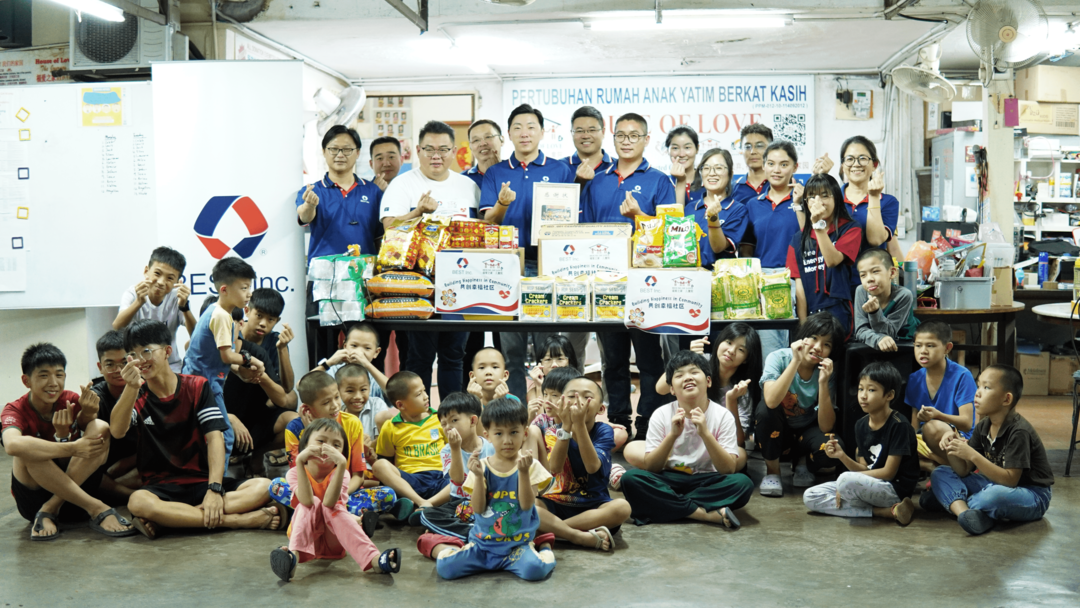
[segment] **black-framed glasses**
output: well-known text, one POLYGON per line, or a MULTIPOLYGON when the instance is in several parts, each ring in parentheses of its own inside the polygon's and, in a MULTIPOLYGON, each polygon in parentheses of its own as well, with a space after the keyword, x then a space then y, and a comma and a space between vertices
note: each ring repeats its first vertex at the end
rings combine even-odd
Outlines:
POLYGON ((346 156, 350 156, 356 152, 358 148, 336 148, 332 147, 330 148, 326 148, 326 151, 334 157, 338 156, 339 154, 343 154, 346 156))
POLYGON ((630 143, 637 143, 643 139, 645 135, 635 132, 628 133, 619 133, 615 133, 614 137, 615 141, 620 142, 628 141, 630 143))
POLYGON ((441 158, 445 157, 452 153, 453 149, 448 147, 434 148, 429 146, 421 148, 421 150, 424 154, 430 158, 432 158, 438 155, 441 158))
POLYGON ((843 162, 844 166, 852 166, 857 164, 859 166, 864 166, 868 164, 872 161, 871 157, 865 155, 861 155, 857 157, 853 156, 848 156, 844 157, 843 162))

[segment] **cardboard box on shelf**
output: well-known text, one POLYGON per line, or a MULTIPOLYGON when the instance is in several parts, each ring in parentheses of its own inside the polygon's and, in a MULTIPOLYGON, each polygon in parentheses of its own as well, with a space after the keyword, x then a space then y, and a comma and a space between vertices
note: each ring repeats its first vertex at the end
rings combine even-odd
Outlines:
MULTIPOLYGON (((1050 366, 1048 386, 1048 395, 1071 395, 1073 392, 1073 373, 1080 370, 1080 364, 1074 356, 1051 355, 1050 360, 1050 366)), ((1027 393, 1027 380, 1025 377, 1025 393, 1027 393)))
POLYGON ((1033 101, 1018 101, 1019 121, 1017 126, 1027 129, 1030 134, 1041 134, 1080 135, 1080 105, 1073 103, 1041 103, 1033 101))
POLYGON ((1017 354, 1016 367, 1024 377, 1024 396, 1047 396, 1049 388, 1050 366, 1050 354, 1046 352, 1035 354, 1026 354, 1021 352, 1017 354))
POLYGON ((1080 67, 1072 67, 1045 65, 1041 65, 1016 71, 1015 82, 1015 93, 1019 99, 1039 102, 1080 103, 1080 67))
POLYGON ((583 238, 587 239, 598 238, 630 238, 633 230, 633 225, 629 223, 618 222, 614 223, 553 224, 542 224, 537 236, 537 240, 547 238, 576 239, 583 238))

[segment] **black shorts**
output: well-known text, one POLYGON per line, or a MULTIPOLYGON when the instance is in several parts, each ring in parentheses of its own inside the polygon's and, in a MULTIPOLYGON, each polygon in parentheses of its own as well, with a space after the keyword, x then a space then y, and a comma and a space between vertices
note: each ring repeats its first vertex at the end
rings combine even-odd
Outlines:
POLYGON ((252 438, 254 448, 257 449, 273 441, 275 437, 274 428, 279 418, 286 413, 292 411, 281 407, 274 406, 272 407, 263 407, 255 409, 240 419, 247 428, 252 438))
POLYGON ((562 520, 569 519, 587 511, 598 508, 611 500, 591 503, 583 505, 572 505, 555 501, 541 496, 540 498, 543 502, 549 512, 562 520))
MULTIPOLYGON (((194 506, 198 506, 202 504, 208 489, 209 482, 195 482, 197 483, 182 484, 164 483, 144 486, 142 489, 152 493, 167 502, 176 502, 194 506)), ((225 493, 234 491, 240 486, 242 482, 233 478, 225 477, 221 483, 225 493)))
MULTIPOLYGON (((17 480, 12 472, 11 483, 11 492, 20 515, 27 520, 32 522, 40 508, 53 497, 52 493, 42 488, 34 490, 29 488, 17 480)), ((59 520, 67 522, 88 520, 89 516, 86 511, 74 504, 65 502, 57 515, 59 520)), ((95 498, 99 498, 99 489, 104 471, 103 466, 92 473, 80 487, 85 492, 95 498)))

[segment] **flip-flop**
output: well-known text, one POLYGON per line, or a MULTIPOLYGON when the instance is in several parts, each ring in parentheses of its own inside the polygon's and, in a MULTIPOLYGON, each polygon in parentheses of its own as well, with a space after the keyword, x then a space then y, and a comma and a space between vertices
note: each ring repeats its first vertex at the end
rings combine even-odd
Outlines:
POLYGON ((156 539, 157 531, 151 530, 146 521, 138 517, 134 517, 132 523, 135 529, 150 540, 156 539))
POLYGON ((428 507, 417 507, 407 518, 408 525, 415 527, 421 526, 422 522, 421 517, 423 513, 428 507))
POLYGON ((607 534, 608 544, 608 551, 614 551, 614 539, 612 534, 606 526, 601 526, 587 531, 596 539, 596 543, 593 548, 596 549, 601 549, 604 541, 599 532, 602 531, 607 534))
POLYGON ((401 567, 400 552, 398 548, 392 548, 381 553, 378 560, 378 565, 382 573, 389 574, 399 572, 401 567), (395 565, 391 563, 392 559, 396 561, 395 565), (390 557, 391 553, 393 554, 393 558, 390 557))
POLYGON ((282 450, 266 452, 266 461, 270 466, 281 467, 288 465, 288 455, 282 450))
POLYGON ((89 526, 94 531, 109 537, 125 537, 134 535, 140 532, 132 526, 131 522, 121 516, 117 513, 115 508, 110 508, 92 519, 89 526), (114 516, 120 525, 125 526, 129 526, 127 530, 115 531, 107 530, 100 525, 108 516, 114 516))
POLYGON ((371 537, 377 529, 380 517, 378 512, 370 511, 363 511, 361 515, 361 527, 366 536, 370 539, 371 537))
POLYGON ((399 498, 391 514, 395 517, 396 520, 403 523, 407 523, 410 515, 412 514, 415 509, 415 505, 409 498, 399 498))
POLYGON ((260 527, 260 529, 275 531, 281 531, 287 529, 289 521, 289 514, 287 509, 279 503, 271 501, 269 507, 274 508, 279 519, 279 525, 275 528, 270 527, 272 523, 273 517, 272 515, 270 520, 260 527))
POLYGON ((895 503, 891 509, 893 516, 898 524, 903 527, 909 525, 913 519, 915 510, 915 509, 909 496, 896 504, 895 503))
POLYGON ((719 513, 722 519, 721 523, 724 527, 734 531, 739 529, 741 527, 741 523, 735 515, 732 509, 724 507, 715 512, 719 513))
POLYGON ((42 520, 47 519, 53 522, 56 527, 56 532, 50 536, 31 535, 30 540, 36 542, 45 542, 55 540, 61 533, 55 515, 48 512, 38 511, 35 516, 32 528, 32 532, 39 533, 44 531, 42 520))
POLYGON ((294 575, 298 561, 296 554, 286 549, 280 547, 275 549, 271 552, 270 561, 273 572, 284 582, 289 582, 294 575))

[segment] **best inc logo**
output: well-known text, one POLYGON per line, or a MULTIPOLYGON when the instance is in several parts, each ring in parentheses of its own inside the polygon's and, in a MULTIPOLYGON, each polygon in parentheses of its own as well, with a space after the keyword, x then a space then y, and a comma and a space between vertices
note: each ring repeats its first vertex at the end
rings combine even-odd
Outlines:
POLYGON ((463 257, 457 260, 457 264, 458 268, 462 269, 466 269, 468 267, 469 263, 467 259, 463 257))
POLYGON ((254 253, 268 230, 268 223, 262 212, 253 200, 246 196, 214 196, 206 202, 194 223, 194 232, 214 259, 223 259, 231 250, 242 258, 247 259, 254 253), (246 229, 247 236, 242 237, 236 244, 231 246, 215 235, 222 221, 231 208, 246 229))
POLYGON ((564 247, 563 251, 564 255, 570 256, 575 254, 575 249, 573 245, 572 244, 568 244, 564 247))
POLYGON ((645 278, 645 284, 649 287, 654 287, 657 283, 657 279, 654 275, 650 275, 645 278))

